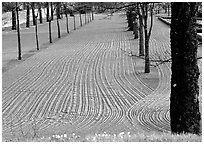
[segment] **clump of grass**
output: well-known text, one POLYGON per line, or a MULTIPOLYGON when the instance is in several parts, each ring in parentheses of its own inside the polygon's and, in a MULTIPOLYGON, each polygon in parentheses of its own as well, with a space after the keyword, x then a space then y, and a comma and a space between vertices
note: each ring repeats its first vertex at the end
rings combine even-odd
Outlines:
POLYGON ((194 135, 196 134, 181 134, 173 135, 170 133, 141 133, 135 134, 128 132, 122 132, 118 134, 111 134, 104 132, 105 133, 92 135, 87 136, 84 138, 82 138, 74 133, 70 134, 62 134, 60 135, 56 134, 51 136, 45 137, 43 136, 36 139, 31 139, 33 140, 28 139, 25 141, 46 142, 201 142, 202 140, 202 136, 194 135))
POLYGON ((86 137, 86 140, 90 142, 200 142, 202 141, 202 137, 197 135, 191 134, 187 134, 173 135, 169 133, 145 133, 131 134, 130 132, 124 133, 126 132, 122 132, 117 135, 113 134, 113 135, 105 133, 101 134, 95 134, 94 136, 90 136, 86 137))

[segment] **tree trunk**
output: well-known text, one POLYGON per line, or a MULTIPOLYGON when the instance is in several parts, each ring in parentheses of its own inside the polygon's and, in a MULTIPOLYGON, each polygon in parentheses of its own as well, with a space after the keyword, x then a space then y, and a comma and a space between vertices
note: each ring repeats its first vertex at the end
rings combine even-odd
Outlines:
POLYGON ((39 20, 42 25, 43 22, 42 17, 42 13, 41 4, 38 5, 39 16, 39 20))
POLYGON ((79 13, 80 19, 80 25, 82 28, 82 21, 81 12, 79 13))
POLYGON ((52 15, 54 15, 53 4, 54 3, 50 2, 51 12, 51 20, 53 21, 54 20, 54 16, 52 15))
POLYGON ((57 2, 56 14, 58 19, 61 19, 60 12, 60 2, 57 2))
POLYGON ((76 24, 75 19, 75 15, 73 16, 74 22, 74 30, 76 30, 76 24))
POLYGON ((172 133, 190 133, 199 134, 201 130, 201 124, 200 126, 201 119, 201 115, 199 111, 199 100, 198 102, 199 90, 198 81, 199 75, 199 71, 197 63, 197 35, 195 27, 195 18, 197 9, 196 8, 196 3, 190 3, 184 2, 182 3, 172 3, 172 9, 171 30, 170 34, 171 42, 172 68, 171 86, 170 107, 171 129, 172 133))
POLYGON ((49 2, 46 3, 47 8, 47 12, 46 17, 48 23, 49 21, 50 15, 49 17, 50 13, 49 15, 49 2))
POLYGON ((150 68, 149 53, 149 41, 150 35, 148 33, 147 25, 148 11, 148 4, 145 4, 144 9, 145 9, 144 14, 145 12, 144 19, 144 26, 145 40, 145 73, 149 73, 150 72, 150 68))
POLYGON ((35 3, 33 2, 31 3, 32 13, 33 21, 33 25, 36 25, 35 14, 35 6, 34 8, 35 3))
POLYGON ((140 14, 139 3, 137 6, 137 11, 139 18, 139 56, 144 56, 144 43, 143 28, 143 21, 141 13, 140 14))
POLYGON ((13 8, 12 9, 12 30, 16 30, 16 11, 15 7, 13 8))
POLYGON ((134 39, 138 39, 138 19, 136 18, 134 22, 134 39))
POLYGON ((36 40, 36 44, 37 50, 39 50, 39 46, 38 33, 38 28, 37 19, 38 15, 36 16, 35 17, 36 25, 35 26, 36 40))
POLYGON ((21 44, 20 31, 19 17, 18 10, 18 4, 16 1, 16 9, 17 23, 17 31, 18 45, 18 60, 21 60, 22 59, 21 52, 21 44))
POLYGON ((128 27, 129 27, 128 31, 133 31, 133 15, 131 9, 130 12, 129 10, 127 14, 128 22, 128 27))
POLYGON ((139 56, 144 56, 144 40, 143 31, 142 20, 143 19, 139 18, 139 24, 140 22, 139 27, 139 35, 140 33, 139 40, 139 56))
POLYGON ((57 22, 58 34, 58 38, 60 38, 61 37, 60 32, 60 28, 59 19, 57 17, 57 22))
POLYGON ((26 27, 30 27, 30 7, 28 3, 26 6, 27 11, 26 9, 27 12, 26 13, 26 27))
POLYGON ((147 27, 147 22, 144 27, 145 37, 145 73, 149 73, 150 72, 150 68, 149 53, 149 41, 147 27))
POLYGON ((52 42, 52 38, 51 25, 51 16, 48 20, 49 24, 49 38, 51 44, 52 42))

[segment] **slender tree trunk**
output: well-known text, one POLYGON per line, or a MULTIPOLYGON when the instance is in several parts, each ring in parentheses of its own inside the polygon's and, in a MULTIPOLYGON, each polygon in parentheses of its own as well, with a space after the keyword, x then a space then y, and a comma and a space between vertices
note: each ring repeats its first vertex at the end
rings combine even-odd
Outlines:
POLYGON ((149 53, 149 42, 148 38, 147 23, 147 19, 144 26, 145 40, 145 73, 149 73, 150 72, 150 68, 149 53))
POLYGON ((82 21, 81 12, 79 13, 80 19, 80 25, 82 28, 82 21))
POLYGON ((13 8, 12 9, 12 30, 16 30, 16 11, 15 7, 13 8))
POLYGON ((133 20, 134 22, 132 11, 131 9, 129 12, 128 10, 128 16, 127 14, 128 22, 128 27, 129 27, 128 31, 133 31, 133 20))
POLYGON ((38 33, 38 26, 37 21, 38 13, 35 17, 36 25, 35 26, 36 40, 36 44, 37 50, 39 50, 39 46, 38 33))
POLYGON ((48 23, 49 21, 50 16, 49 11, 49 2, 46 2, 47 10, 47 12, 46 17, 48 23))
POLYGON ((197 8, 196 7, 196 3, 188 2, 181 3, 172 3, 172 7, 171 30, 170 34, 171 42, 172 67, 171 87, 170 106, 171 129, 172 133, 190 133, 199 134, 201 131, 201 115, 199 109, 199 103, 198 99, 199 93, 198 79, 199 77, 199 71, 197 63, 197 35, 195 27, 195 20, 197 8))
POLYGON ((26 9, 26 27, 30 27, 30 7, 28 3, 27 2, 26 9))
POLYGON ((61 37, 60 32, 60 28, 59 19, 57 17, 57 22, 58 34, 58 38, 60 38, 61 37))
POLYGON ((69 23, 67 10, 65 7, 65 13, 66 21, 66 25, 67 33, 69 33, 69 23))
POLYGON ((58 19, 61 19, 60 12, 60 2, 57 2, 56 14, 58 19))
POLYGON ((148 11, 148 4, 144 4, 144 9, 143 13, 144 19, 144 27, 145 41, 145 73, 149 73, 150 72, 150 68, 149 53, 149 41, 150 35, 148 33, 147 25, 148 11))
POLYGON ((139 6, 139 4, 137 4, 137 11, 139 18, 139 56, 144 56, 144 42, 143 27, 143 21, 139 6))
POLYGON ((143 19, 139 18, 139 24, 140 22, 139 27, 139 35, 140 33, 139 38, 139 56, 144 56, 144 40, 143 31, 142 20, 143 19))
POLYGON ((53 21, 54 20, 54 16, 52 15, 54 15, 53 4, 54 3, 50 2, 51 12, 51 20, 53 21))
POLYGON ((136 18, 134 22, 134 39, 138 39, 138 19, 136 18))
POLYGON ((86 10, 85 13, 85 25, 87 23, 86 16, 86 10))
POLYGON ((35 3, 33 2, 31 3, 32 13, 33 21, 33 25, 36 25, 35 14, 35 5, 34 7, 35 3))
POLYGON ((48 20, 49 24, 49 38, 51 44, 52 42, 52 38, 51 25, 51 16, 48 20))
POLYGON ((43 22, 42 15, 42 11, 41 4, 39 4, 38 7, 39 16, 39 20, 42 25, 43 22))
POLYGON ((75 15, 73 16, 74 22, 74 30, 76 30, 76 24, 75 19, 75 15))
POLYGON ((94 14, 92 9, 92 20, 94 20, 94 14))
POLYGON ((22 59, 21 52, 21 44, 20 31, 19 17, 18 10, 18 4, 16 1, 16 8, 17 22, 17 31, 18 45, 18 60, 21 60, 22 59))

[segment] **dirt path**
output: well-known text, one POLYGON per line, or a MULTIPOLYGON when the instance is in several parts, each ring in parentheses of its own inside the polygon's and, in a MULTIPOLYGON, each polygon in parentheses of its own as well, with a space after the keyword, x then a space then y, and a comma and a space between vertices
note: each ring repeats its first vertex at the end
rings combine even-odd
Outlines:
MULTIPOLYGON (((63 38, 47 49, 36 54, 20 64, 16 67, 5 72, 2 77, 3 82, 2 101, 3 127, 3 135, 7 135, 11 130, 11 126, 14 132, 23 131, 32 131, 31 127, 35 125, 39 132, 54 133, 58 131, 62 133, 65 132, 74 132, 83 135, 99 132, 119 133, 123 131, 130 131, 135 132, 139 130, 160 131, 169 131, 169 113, 168 108, 169 104, 170 80, 170 63, 165 63, 156 67, 151 67, 151 74, 144 74, 144 60, 135 56, 130 55, 131 52, 138 53, 137 45, 139 41, 131 39, 133 38, 132 32, 126 32, 127 24, 124 16, 117 14, 110 18, 104 16, 78 30, 70 36, 63 38)), ((151 54, 151 59, 156 60, 160 58, 164 59, 170 57, 169 38, 169 28, 155 20, 155 25, 150 42, 151 54)))

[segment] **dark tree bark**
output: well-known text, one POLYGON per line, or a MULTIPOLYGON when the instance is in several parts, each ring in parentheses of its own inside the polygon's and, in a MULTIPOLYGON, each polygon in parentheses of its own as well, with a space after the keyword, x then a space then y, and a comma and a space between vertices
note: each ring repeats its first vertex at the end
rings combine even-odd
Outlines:
POLYGON ((61 19, 60 10, 60 2, 57 2, 56 7, 56 14, 58 19, 61 19))
POLYGON ((74 30, 76 30, 76 24, 75 19, 75 15, 73 16, 74 22, 74 30))
POLYGON ((49 40, 51 44, 52 42, 52 34, 51 29, 52 31, 51 26, 51 18, 52 17, 48 18, 49 26, 49 40))
POLYGON ((39 49, 39 45, 38 32, 38 25, 37 21, 38 13, 35 17, 36 24, 35 27, 36 41, 36 45, 38 51, 39 49))
POLYGON ((32 13, 33 21, 33 25, 36 25, 35 14, 35 3, 33 2, 31 3, 32 13))
POLYGON ((139 56, 144 56, 144 43, 143 28, 143 20, 141 14, 140 13, 139 6, 137 3, 137 13, 139 17, 138 20, 139 18, 139 56))
POLYGON ((54 16, 52 15, 54 15, 53 4, 54 3, 50 2, 51 12, 51 20, 53 21, 54 20, 54 16))
POLYGON ((68 10, 65 4, 64 5, 64 9, 66 20, 66 25, 67 33, 69 33, 69 25, 68 14, 68 10))
POLYGON ((61 36, 60 32, 60 28, 59 19, 57 17, 57 22, 58 34, 58 38, 62 37, 61 36))
POLYGON ((15 5, 12 9, 12 30, 16 30, 16 12, 15 5))
POLYGON ((46 2, 47 11, 46 15, 46 19, 48 23, 49 21, 50 16, 49 11, 49 2, 46 2))
POLYGON ((199 134, 201 130, 201 124, 200 126, 201 119, 201 115, 199 111, 199 100, 198 102, 199 90, 198 81, 199 75, 199 71, 197 63, 197 35, 195 27, 195 18, 197 9, 196 7, 196 3, 182 2, 184 3, 172 3, 172 9, 171 30, 170 34, 171 42, 172 68, 171 86, 170 107, 171 129, 172 133, 190 133, 199 134))
POLYGON ((27 3, 26 8, 26 27, 30 27, 30 7, 29 3, 27 3))
POLYGON ((42 14, 41 3, 38 3, 38 8, 39 16, 39 20, 41 24, 43 23, 42 14))
POLYGON ((80 25, 82 28, 82 21, 81 12, 79 12, 80 20, 80 25))
POLYGON ((21 44, 20 31, 19 17, 18 11, 19 7, 18 8, 18 4, 16 1, 16 9, 17 23, 17 31, 18 45, 18 60, 21 60, 22 59, 21 52, 21 44))
POLYGON ((132 9, 133 8, 129 9, 127 13, 128 25, 129 28, 128 31, 133 31, 133 20, 134 22, 133 17, 132 9))
POLYGON ((138 39, 139 35, 138 37, 138 19, 136 17, 133 24, 133 29, 134 39, 138 39))

